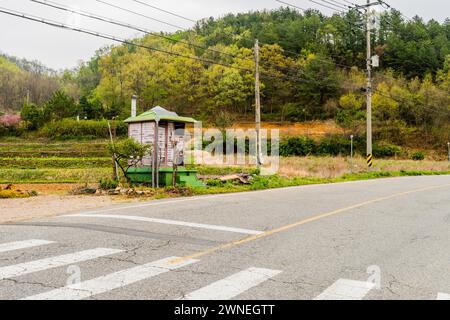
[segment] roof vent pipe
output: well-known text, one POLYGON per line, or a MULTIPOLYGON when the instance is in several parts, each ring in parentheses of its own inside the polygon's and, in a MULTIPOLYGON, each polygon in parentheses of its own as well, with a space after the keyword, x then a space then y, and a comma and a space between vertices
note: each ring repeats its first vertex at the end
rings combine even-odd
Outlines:
POLYGON ((137 96, 135 95, 132 96, 131 109, 131 117, 136 117, 137 115, 137 96))

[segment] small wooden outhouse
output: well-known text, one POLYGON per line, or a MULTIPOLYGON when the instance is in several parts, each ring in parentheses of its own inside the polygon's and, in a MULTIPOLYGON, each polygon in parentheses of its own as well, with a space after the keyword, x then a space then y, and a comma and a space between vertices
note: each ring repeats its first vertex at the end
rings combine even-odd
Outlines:
MULTIPOLYGON (((157 168, 158 175, 161 185, 166 185, 170 180, 174 161, 177 161, 177 165, 184 164, 178 161, 180 155, 174 154, 178 151, 174 147, 178 145, 183 145, 185 136, 186 124, 192 124, 196 122, 193 118, 187 117, 181 117, 174 112, 169 111, 159 106, 152 109, 137 116, 126 119, 124 122, 129 124, 128 133, 129 137, 144 145, 150 145, 153 151, 148 156, 144 157, 142 162, 137 167, 128 169, 128 174, 131 180, 135 182, 154 182, 150 177, 153 173, 153 168, 157 168)), ((193 170, 189 170, 182 167, 178 168, 179 179, 179 183, 190 179, 194 185, 197 180, 192 177, 197 173, 193 170)))

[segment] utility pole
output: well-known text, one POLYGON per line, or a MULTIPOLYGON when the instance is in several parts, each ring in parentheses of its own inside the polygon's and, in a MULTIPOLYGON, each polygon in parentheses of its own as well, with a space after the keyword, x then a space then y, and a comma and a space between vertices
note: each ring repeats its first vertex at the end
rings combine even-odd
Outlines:
POLYGON ((372 65, 371 42, 371 37, 370 14, 370 0, 367 0, 366 18, 367 44, 367 86, 366 90, 367 102, 367 155, 367 163, 369 170, 373 164, 372 136, 372 74, 372 65))
POLYGON ((256 165, 259 170, 262 162, 261 161, 261 116, 260 92, 260 83, 259 60, 259 42, 256 38, 255 47, 254 52, 255 50, 255 112, 256 120, 255 118, 256 126, 256 165))
POLYGON ((354 5, 357 10, 361 9, 365 10, 366 14, 366 21, 367 43, 367 86, 366 88, 367 106, 367 164, 369 169, 373 166, 372 127, 372 67, 378 67, 378 57, 376 56, 372 57, 371 38, 371 32, 375 24, 372 14, 371 10, 370 10, 372 6, 383 5, 387 5, 384 1, 378 0, 379 1, 370 2, 370 0, 367 0, 367 3, 363 5, 354 5), (372 62, 372 58, 374 58, 374 62, 372 62))
MULTIPOLYGON (((118 165, 116 159, 116 153, 114 152, 112 156, 113 167, 114 169, 113 180, 115 180, 119 181, 120 177, 119 176, 118 165)), ((110 138, 111 145, 113 150, 115 149, 114 144, 114 142, 111 127, 109 120, 108 122, 108 126, 110 138)), ((78 122, 79 120, 79 115, 78 117, 78 122)))

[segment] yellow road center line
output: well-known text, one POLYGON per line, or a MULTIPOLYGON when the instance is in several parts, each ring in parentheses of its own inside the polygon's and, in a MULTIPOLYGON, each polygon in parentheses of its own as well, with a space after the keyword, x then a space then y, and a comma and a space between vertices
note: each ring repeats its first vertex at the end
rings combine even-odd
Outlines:
POLYGON ((343 213, 355 209, 372 204, 411 194, 437 189, 448 187, 450 187, 449 183, 444 185, 436 186, 417 189, 395 194, 388 196, 370 200, 357 204, 318 215, 287 225, 264 232, 260 234, 250 236, 237 241, 234 241, 204 250, 185 257, 175 259, 169 262, 174 264, 191 259, 196 259, 215 253, 215 252, 231 248, 276 234, 295 228, 299 226, 320 220, 325 218, 343 213))

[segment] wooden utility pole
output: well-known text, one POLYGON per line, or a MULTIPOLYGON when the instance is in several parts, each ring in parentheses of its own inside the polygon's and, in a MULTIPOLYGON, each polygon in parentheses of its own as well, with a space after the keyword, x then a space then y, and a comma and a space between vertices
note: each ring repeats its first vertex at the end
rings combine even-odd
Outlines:
POLYGON ((259 42, 257 39, 255 42, 255 50, 254 48, 255 54, 255 110, 256 120, 255 118, 256 126, 256 165, 259 170, 262 162, 261 159, 261 114, 260 91, 260 82, 259 59, 259 42))
MULTIPOLYGON (((119 177, 118 166, 117 162, 116 155, 115 153, 112 154, 113 170, 113 180, 115 180, 119 181, 119 177)), ((111 127, 109 120, 108 122, 108 126, 110 138, 111 145, 114 150, 114 142, 111 127)))

